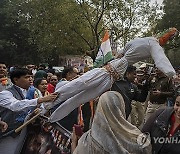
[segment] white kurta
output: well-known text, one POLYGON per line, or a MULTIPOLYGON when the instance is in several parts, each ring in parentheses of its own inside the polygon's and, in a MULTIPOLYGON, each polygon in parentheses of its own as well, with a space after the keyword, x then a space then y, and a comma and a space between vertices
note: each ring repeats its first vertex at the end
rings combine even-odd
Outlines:
MULTIPOLYGON (((82 104, 87 102, 99 96, 104 92, 110 89, 113 83, 113 79, 109 72, 104 68, 96 68, 90 71, 89 71, 78 78, 62 86, 55 91, 59 93, 59 95, 58 99, 54 102, 54 105, 62 102, 66 101, 58 107, 53 113, 50 118, 50 122, 54 122, 60 120, 69 114, 69 113, 82 104)), ((168 76, 171 77, 175 75, 175 71, 166 56, 165 56, 163 48, 161 47, 156 39, 152 37, 148 37, 144 38, 138 38, 128 42, 123 50, 124 54, 124 58, 118 59, 113 60, 109 63, 114 70, 115 71, 122 77, 127 69, 128 63, 131 64, 135 63, 141 60, 144 60, 150 57, 152 57, 154 60, 157 67, 168 76)))

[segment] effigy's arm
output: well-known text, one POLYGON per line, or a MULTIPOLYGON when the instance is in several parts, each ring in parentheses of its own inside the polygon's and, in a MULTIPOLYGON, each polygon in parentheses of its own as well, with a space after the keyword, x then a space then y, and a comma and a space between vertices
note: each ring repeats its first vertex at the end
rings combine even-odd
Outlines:
MULTIPOLYGON (((87 72, 78 78, 69 82, 66 84, 58 88, 55 92, 59 93, 58 98, 52 103, 48 103, 44 104, 46 109, 49 109, 58 104, 66 100, 83 91, 88 91, 86 90, 93 89, 95 92, 96 90, 97 96, 98 96, 103 93, 99 93, 99 90, 100 86, 97 90, 97 86, 102 85, 101 89, 102 88, 108 84, 110 90, 112 83, 113 85, 114 80, 117 80, 118 78, 123 76, 127 68, 128 64, 127 60, 124 58, 120 58, 122 59, 116 59, 110 62, 109 64, 102 68, 96 68, 92 70, 87 72)), ((87 101, 87 102, 94 99, 94 97, 93 97, 88 100, 87 101)), ((108 89, 102 89, 105 91, 108 89)), ((82 104, 85 103, 87 103, 83 101, 82 104)), ((91 96, 90 92, 89 95, 91 96)))
POLYGON ((146 37, 148 38, 143 38, 135 39, 131 41, 128 43, 127 44, 124 49, 125 50, 125 54, 124 56, 127 60, 129 64, 133 64, 137 62, 142 60, 146 60, 148 58, 152 57, 153 61, 154 60, 156 67, 169 77, 173 77, 175 75, 175 71, 170 62, 166 56, 164 52, 164 50, 160 45, 157 39, 153 37, 146 37))
POLYGON ((176 74, 176 73, 168 58, 166 56, 162 47, 156 43, 152 42, 151 41, 152 46, 151 44, 152 48, 151 51, 151 56, 155 63, 156 67, 160 70, 167 76, 171 78, 172 77, 176 74))
MULTIPOLYGON (((78 78, 73 80, 62 86, 58 88, 55 92, 59 93, 59 94, 56 100, 52 103, 48 103, 44 104, 46 109, 50 109, 51 108, 57 104, 58 104, 68 99, 69 99, 79 93, 83 91, 85 91, 89 89, 93 89, 97 87, 102 81, 107 80, 111 82, 112 83, 111 77, 110 75, 105 68, 96 68, 90 71, 89 71, 78 78)), ((86 103, 84 102, 83 102, 81 103, 86 103)))

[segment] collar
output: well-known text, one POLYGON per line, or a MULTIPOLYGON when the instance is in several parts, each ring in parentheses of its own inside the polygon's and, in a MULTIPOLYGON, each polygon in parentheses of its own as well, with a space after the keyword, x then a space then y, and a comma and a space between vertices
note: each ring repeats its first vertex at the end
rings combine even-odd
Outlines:
POLYGON ((27 92, 28 90, 22 88, 16 85, 15 86, 19 88, 26 99, 27 92))
POLYGON ((175 114, 172 114, 171 118, 171 122, 174 123, 175 123, 175 114))
POLYGON ((168 131, 168 126, 171 120, 171 115, 172 115, 174 111, 173 107, 166 107, 168 108, 163 109, 165 108, 159 109, 161 110, 158 116, 157 117, 156 121, 155 122, 162 131, 164 132, 168 131))
POLYGON ((27 90, 20 87, 16 85, 14 86, 18 87, 22 92, 27 92, 27 90))

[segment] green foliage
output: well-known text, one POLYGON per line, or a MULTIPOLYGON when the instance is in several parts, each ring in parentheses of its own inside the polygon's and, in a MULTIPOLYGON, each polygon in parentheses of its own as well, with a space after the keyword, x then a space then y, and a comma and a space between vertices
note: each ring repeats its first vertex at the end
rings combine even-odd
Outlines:
POLYGON ((81 23, 85 24, 81 18, 80 17, 79 11, 76 3, 70 0, 58 1, 58 0, 51 2, 53 1, 44 0, 38 1, 40 0, 33 0, 23 4, 26 5, 21 7, 26 8, 23 12, 22 10, 21 13, 19 17, 21 21, 21 22, 25 23, 24 26, 28 28, 31 32, 31 37, 30 41, 35 42, 38 46, 38 52, 41 53, 42 57, 49 57, 49 55, 54 54, 54 53, 62 55, 67 54, 74 54, 81 53, 85 48, 86 50, 86 44, 82 42, 81 43, 81 38, 76 34, 80 31, 86 31, 87 35, 88 33, 89 32, 85 30, 86 26, 83 27, 81 23), (75 28, 77 32, 74 31, 75 28))
POLYGON ((27 40, 29 35, 29 31, 25 28, 21 27, 21 22, 20 24, 16 16, 16 9, 8 4, 10 1, 3 0, 5 1, 1 1, 0 10, 0 30, 0 57, 6 62, 10 65, 13 64, 25 64, 31 62, 35 62, 34 63, 37 61, 36 56, 34 59, 35 52, 33 52, 34 48, 36 48, 36 46, 28 44, 28 42, 27 40))
POLYGON ((155 18, 157 14, 155 7, 150 7, 149 0, 95 0, 20 0, 1 0, 0 17, 1 21, 0 25, 1 29, 0 34, 0 46, 1 56, 5 57, 12 60, 7 63, 16 63, 20 64, 46 62, 51 63, 54 62, 57 66, 59 55, 76 54, 89 54, 94 60, 101 42, 101 38, 103 37, 105 29, 109 29, 111 33, 111 37, 115 40, 121 40, 123 45, 129 40, 140 34, 140 31, 145 31, 150 24, 155 18))
MULTIPOLYGON (((175 0, 167 1, 169 0, 164 0, 163 5, 164 3, 164 9, 163 7, 164 12, 164 16, 162 18, 158 23, 155 30, 158 32, 163 31, 170 28, 171 27, 176 27, 179 31, 180 29, 180 15, 179 17, 180 11, 180 2, 179 0, 175 0)), ((180 56, 180 51, 179 53, 180 47, 180 36, 178 39, 178 37, 173 40, 174 41, 169 41, 167 45, 164 47, 166 52, 170 59, 170 60, 174 66, 179 66, 180 64, 179 58, 180 56)))
POLYGON ((104 29, 109 29, 109 30, 114 41, 118 40, 121 42, 121 46, 124 46, 125 43, 136 36, 141 32, 146 31, 148 26, 150 26, 150 22, 149 21, 155 20, 158 15, 157 9, 157 5, 155 6, 150 6, 150 4, 149 0, 110 0, 112 1, 106 0, 77 0, 77 1, 82 9, 82 13, 86 18, 91 26, 95 42, 93 44, 95 53, 90 56, 94 58, 93 55, 96 55, 96 53, 100 44, 99 40, 102 36, 104 29), (87 4, 88 5, 90 9, 86 9, 87 4))
POLYGON ((113 0, 109 9, 111 10, 106 12, 106 22, 108 26, 112 32, 114 39, 115 40, 120 40, 123 44, 120 46, 124 46, 127 42, 128 41, 132 39, 136 36, 141 36, 143 32, 147 31, 147 30, 154 22, 159 15, 157 11, 159 10, 158 5, 155 5, 151 6, 149 0, 125 0, 127 1, 121 0, 114 0, 114 2, 113 0))

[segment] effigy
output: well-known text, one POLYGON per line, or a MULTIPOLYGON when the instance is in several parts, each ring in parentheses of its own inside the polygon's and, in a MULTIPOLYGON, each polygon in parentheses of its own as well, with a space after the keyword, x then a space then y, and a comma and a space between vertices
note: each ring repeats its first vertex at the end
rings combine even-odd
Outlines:
MULTIPOLYGON (((115 59, 109 62, 108 64, 101 68, 96 68, 92 70, 87 72, 78 78, 69 82, 58 88, 55 92, 59 93, 58 98, 51 104, 46 106, 46 108, 51 108, 57 104, 61 104, 52 114, 50 117, 50 122, 54 122, 60 120, 69 114, 69 113, 82 104, 87 102, 99 96, 106 91, 110 89, 114 81, 117 80, 123 76, 128 66, 137 62, 141 60, 144 60, 150 57, 154 60, 156 67, 163 72, 166 76, 171 77, 175 76, 175 71, 170 62, 166 56, 163 49, 159 44, 159 40, 154 37, 146 37, 144 38, 137 38, 127 43, 124 48, 122 52, 124 56, 121 58, 115 59)), ((173 33, 170 29, 170 33, 166 39, 171 37, 178 31, 175 29, 173 29, 173 33)))

